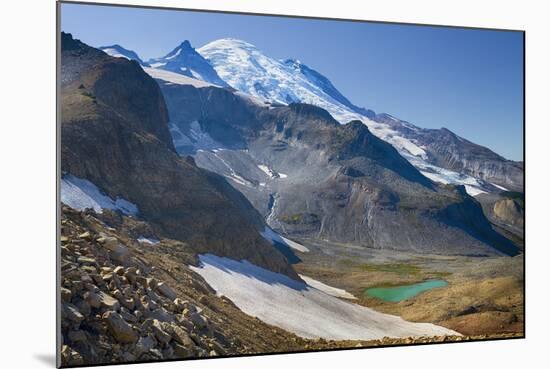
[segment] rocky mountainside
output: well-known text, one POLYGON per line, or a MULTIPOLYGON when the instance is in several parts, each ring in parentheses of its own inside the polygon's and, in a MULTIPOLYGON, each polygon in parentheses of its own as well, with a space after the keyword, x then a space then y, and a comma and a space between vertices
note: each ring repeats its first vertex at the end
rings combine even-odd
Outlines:
POLYGON ((320 339, 305 339, 243 313, 227 298, 219 296, 192 267, 197 261, 196 253, 189 244, 162 238, 156 245, 140 242, 136 235, 148 227, 147 223, 109 210, 101 214, 91 211, 79 212, 63 205, 61 223, 61 333, 62 339, 61 366, 127 363, 138 361, 151 361, 269 353, 432 342, 444 342, 485 338, 461 336, 391 338, 368 341, 335 341, 320 339))
POLYGON ((390 143, 418 169, 439 183, 463 184, 471 195, 501 191, 500 186, 510 190, 523 191, 523 165, 503 158, 486 148, 472 143, 444 129, 438 130, 423 129, 387 114, 376 114, 371 110, 355 106, 323 75, 299 61, 291 59, 284 61, 276 60, 266 55, 253 45, 241 40, 231 39, 219 39, 202 47, 197 51, 208 60, 223 80, 236 89, 265 101, 287 104, 299 102, 313 104, 326 110, 343 125, 354 120, 359 120, 366 124, 374 135, 390 143))
POLYGON ((166 55, 162 57, 149 60, 149 63, 152 67, 170 71, 200 80, 214 84, 221 87, 228 87, 227 83, 223 80, 222 80, 214 69, 191 45, 189 41, 185 40, 173 50, 166 55))
MULTIPOLYGON (((438 185, 424 176, 390 145, 372 134, 367 126, 357 121, 341 126, 326 110, 308 104, 292 104, 285 106, 267 103, 241 94, 211 86, 196 87, 188 84, 168 82, 158 79, 173 123, 180 135, 187 135, 198 165, 225 176, 233 186, 243 193, 264 216, 270 226, 290 235, 301 237, 314 237, 337 242, 353 243, 370 247, 430 253, 476 255, 486 255, 502 252, 513 256, 518 249, 509 241, 492 230, 478 202, 467 195, 463 187, 438 185), (208 139, 209 146, 200 146, 205 141, 192 141, 198 134, 208 139)), ((175 141, 182 138, 174 136, 175 141)))
POLYGON ((259 234, 265 227, 264 220, 242 194, 229 185, 223 177, 197 167, 192 159, 180 157, 176 154, 168 127, 168 116, 163 96, 156 82, 144 72, 137 62, 109 56, 74 39, 68 34, 62 34, 61 85, 61 160, 63 173, 89 181, 112 199, 122 198, 138 206, 139 216, 149 221, 156 235, 186 241, 194 245, 198 251, 208 252, 237 259, 246 259, 260 266, 300 279, 284 257, 259 234))
POLYGON ((404 136, 410 139, 423 147, 426 153, 425 161, 435 166, 447 169, 483 180, 485 184, 481 183, 480 187, 487 192, 500 192, 503 188, 508 190, 523 191, 523 163, 506 159, 485 147, 478 145, 459 136, 446 128, 436 129, 422 129, 385 114, 378 114, 372 119, 378 122, 387 124, 404 136))

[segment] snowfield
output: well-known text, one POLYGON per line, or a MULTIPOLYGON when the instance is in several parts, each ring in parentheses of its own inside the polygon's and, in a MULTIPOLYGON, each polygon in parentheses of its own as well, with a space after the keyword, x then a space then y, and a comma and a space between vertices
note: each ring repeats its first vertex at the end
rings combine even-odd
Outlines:
POLYGON ((273 244, 276 242, 287 246, 295 250, 300 252, 305 253, 309 252, 309 249, 305 246, 302 245, 297 242, 288 239, 275 232, 271 228, 266 226, 263 232, 259 232, 265 239, 269 241, 273 244))
POLYGON ((200 80, 188 77, 177 73, 155 68, 143 67, 143 70, 153 78, 163 80, 170 83, 182 85, 190 85, 197 88, 209 87, 214 86, 219 87, 219 86, 200 80))
POLYGON ((429 164, 415 157, 406 154, 402 155, 425 176, 433 181, 445 184, 462 185, 464 186, 467 193, 471 196, 475 196, 483 193, 487 193, 493 191, 492 187, 494 185, 465 174, 463 174, 429 164))
POLYGON ((127 215, 137 215, 139 212, 136 205, 122 198, 113 199, 101 192, 97 186, 88 180, 79 178, 72 175, 64 175, 61 180, 61 202, 77 210, 83 210, 87 208, 92 208, 96 213, 101 213, 103 209, 118 210, 127 215))
POLYGON ((244 312, 261 320, 306 338, 312 338, 366 340, 379 339, 386 337, 435 336, 448 335, 459 335, 457 332, 428 323, 412 323, 395 316, 377 312, 371 309, 336 298, 306 284, 256 266, 246 261, 237 261, 208 254, 199 256, 201 264, 199 267, 189 266, 196 272, 201 275, 218 294, 226 296, 244 312))
POLYGON ((309 277, 299 274, 300 278, 310 286, 327 294, 335 297, 353 300, 356 300, 357 298, 348 292, 342 289, 336 288, 325 284, 319 281, 309 277))
POLYGON ((160 240, 153 238, 149 238, 142 236, 141 236, 136 240, 140 243, 143 243, 151 245, 156 245, 160 243, 160 240))

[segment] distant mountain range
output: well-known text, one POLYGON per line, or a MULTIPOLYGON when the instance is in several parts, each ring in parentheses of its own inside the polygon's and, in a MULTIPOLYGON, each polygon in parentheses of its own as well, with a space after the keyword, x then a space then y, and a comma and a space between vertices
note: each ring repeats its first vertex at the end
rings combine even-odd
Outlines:
POLYGON ((468 193, 472 195, 510 190, 523 191, 523 163, 508 160, 486 148, 469 141, 444 128, 440 129, 424 129, 385 113, 377 114, 372 110, 356 106, 335 87, 328 78, 296 59, 278 60, 268 57, 253 45, 241 40, 227 38, 214 41, 196 50, 190 45, 189 41, 185 41, 164 57, 151 59, 148 64, 142 62, 136 53, 120 47, 116 48, 118 54, 127 58, 136 60, 142 65, 169 71, 224 87, 230 86, 246 94, 272 103, 287 104, 297 102, 313 104, 326 110, 343 125, 353 120, 359 120, 366 124, 374 135, 390 143, 408 160, 427 177, 437 182, 464 185, 468 193))
MULTIPOLYGON (((257 232, 268 226, 285 234, 396 250, 457 255, 517 254, 517 247, 493 230, 479 203, 468 196, 486 192, 501 192, 496 182, 510 163, 488 150, 463 139, 446 130, 425 130, 386 114, 378 114, 355 106, 339 92, 326 77, 295 60, 278 61, 267 57, 252 45, 238 40, 222 39, 211 43, 196 51, 185 41, 166 56, 143 63, 136 54, 118 46, 116 55, 135 60, 145 72, 157 80, 163 100, 151 105, 146 97, 130 96, 125 101, 116 92, 115 64, 106 59, 105 64, 111 79, 101 78, 85 89, 104 104, 108 102, 118 117, 127 117, 128 122, 139 122, 138 132, 147 129, 163 142, 164 148, 120 148, 121 152, 140 154, 157 152, 158 161, 150 155, 136 159, 135 163, 163 162, 163 174, 156 170, 145 187, 128 183, 128 188, 120 187, 129 178, 147 170, 120 158, 113 160, 122 166, 112 173, 112 165, 92 171, 89 165, 84 167, 74 154, 83 150, 82 142, 67 151, 64 158, 69 174, 89 180, 114 198, 121 195, 137 205, 159 230, 172 237, 187 239, 204 231, 199 224, 188 224, 188 230, 168 218, 176 216, 185 218, 177 204, 204 185, 206 190, 219 180, 204 175, 199 168, 204 168, 225 178, 249 203, 224 189, 230 202, 225 212, 231 208, 242 216, 241 230, 248 229, 249 244, 254 245, 257 232), (173 171, 195 173, 197 179, 189 183, 188 173, 175 188, 168 174, 173 171), (173 150, 183 157, 193 155, 192 167, 176 163, 166 150, 173 150), (148 117, 148 111, 159 109, 167 125, 156 126, 148 117), (473 160, 487 162, 487 156, 496 162, 491 173, 473 160), (173 192, 168 202, 156 197, 168 190, 173 192), (254 220, 253 211, 258 211, 266 222, 254 220), (476 178, 466 173, 469 167, 478 170, 476 178), (447 139, 442 150, 438 135, 447 139), (481 178, 490 174, 494 184, 481 178), (108 180, 114 173, 124 178, 108 180), (103 170, 109 170, 108 176, 98 174, 103 170), (444 155, 444 149, 451 150, 451 155, 444 155), (216 78, 224 80, 224 86, 216 78)), ((246 254, 261 265, 291 273, 279 260, 275 256, 266 258, 266 250, 253 257, 251 248, 239 249, 224 246, 210 237, 210 251, 233 257, 246 254)), ((64 70, 66 75, 75 78, 71 65, 80 70, 93 61, 77 56, 64 70)), ((210 208, 207 196, 193 199, 194 206, 210 208)), ((62 134, 76 140, 75 125, 70 123, 62 134)), ((141 84, 129 78, 128 70, 124 74, 124 86, 141 84)), ((214 234, 221 234, 227 222, 222 222, 214 234)), ((130 135, 122 141, 136 145, 130 135)), ((217 217, 210 213, 204 226, 217 217)), ((222 184, 214 184, 219 192, 222 184)))

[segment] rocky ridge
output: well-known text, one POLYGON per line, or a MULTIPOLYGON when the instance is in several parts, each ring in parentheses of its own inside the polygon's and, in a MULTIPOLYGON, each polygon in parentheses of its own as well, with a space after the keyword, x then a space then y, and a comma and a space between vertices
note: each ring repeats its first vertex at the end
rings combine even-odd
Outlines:
POLYGON ((61 254, 61 297, 63 346, 61 352, 64 365, 73 365, 141 361, 224 355, 235 350, 231 341, 219 333, 197 305, 181 298, 168 284, 153 277, 155 267, 134 253, 106 228, 107 233, 97 233, 90 229, 83 228, 80 223, 82 215, 65 207, 62 221, 61 254))

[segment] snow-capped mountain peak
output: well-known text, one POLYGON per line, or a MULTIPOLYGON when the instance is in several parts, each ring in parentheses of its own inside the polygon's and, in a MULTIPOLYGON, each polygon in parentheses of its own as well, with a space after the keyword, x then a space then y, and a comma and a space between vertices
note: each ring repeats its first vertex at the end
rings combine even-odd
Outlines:
POLYGON ((266 101, 288 104, 296 102, 312 104, 327 110, 337 120, 343 124, 356 120, 363 122, 373 134, 393 145, 403 156, 425 175, 437 182, 464 185, 471 195, 493 191, 496 187, 478 177, 454 171, 452 165, 436 158, 439 154, 434 151, 433 138, 438 133, 433 130, 426 130, 387 114, 377 114, 373 111, 356 106, 341 93, 327 77, 297 59, 277 60, 266 55, 255 46, 245 41, 225 38, 211 42, 197 50, 212 66, 223 80, 235 89, 266 101), (440 161, 445 168, 439 166, 440 161))
POLYGON ((195 49, 193 48, 188 40, 185 40, 177 47, 166 55, 164 58, 169 60, 172 59, 177 58, 181 55, 182 55, 182 59, 187 53, 187 55, 195 53, 195 49))
POLYGON ((194 49, 189 41, 185 40, 163 57, 151 59, 149 63, 151 67, 165 70, 210 83, 222 87, 226 87, 227 85, 218 75, 212 66, 194 49))
MULTIPOLYGON (((286 104, 294 102, 305 102, 317 105, 327 110, 333 114, 338 111, 345 113, 340 103, 331 96, 324 92, 322 88, 300 71, 305 67, 301 62, 296 60, 288 61, 281 61, 267 56, 255 46, 245 41, 228 38, 224 38, 212 42, 198 49, 199 53, 208 60, 221 77, 234 88, 248 94, 267 100, 286 104)), ((342 119, 343 123, 355 119, 350 116, 349 119, 342 119)))
POLYGON ((140 65, 144 66, 148 66, 148 64, 144 62, 138 55, 137 53, 131 50, 125 48, 117 44, 109 46, 103 46, 98 48, 103 51, 109 55, 113 57, 120 57, 128 59, 137 61, 140 65))

